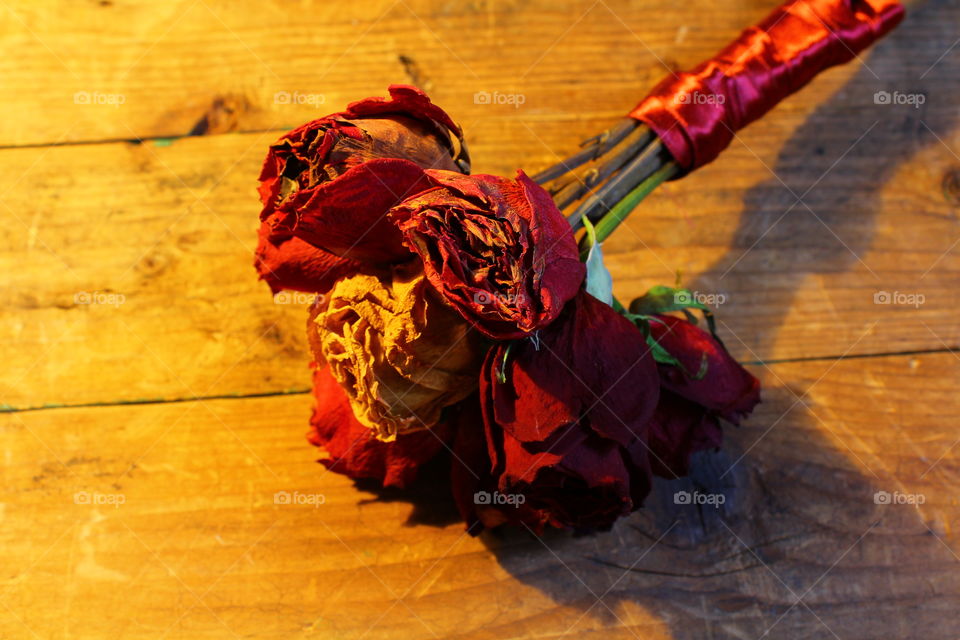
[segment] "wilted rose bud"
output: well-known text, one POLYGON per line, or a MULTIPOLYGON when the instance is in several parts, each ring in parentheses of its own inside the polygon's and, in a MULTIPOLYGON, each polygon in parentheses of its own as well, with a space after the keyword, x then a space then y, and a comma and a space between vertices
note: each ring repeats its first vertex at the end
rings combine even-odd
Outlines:
POLYGON ((696 452, 719 447, 722 442, 721 419, 737 425, 760 402, 760 382, 734 359, 717 339, 687 320, 667 315, 657 315, 655 320, 650 322, 651 335, 667 353, 676 358, 680 366, 659 363, 661 393, 654 418, 651 422, 649 442, 652 468, 655 474, 670 478, 688 474, 691 455, 696 452))
MULTIPOLYGON (((481 376, 480 391, 487 446, 496 490, 505 495, 523 496, 527 513, 503 509, 508 522, 517 517, 529 523, 531 510, 540 516, 532 520, 562 528, 603 529, 641 505, 651 487, 647 442, 648 425, 658 402, 659 382, 654 359, 642 333, 628 319, 583 291, 570 302, 556 321, 541 331, 537 342, 530 340, 495 345, 486 356, 481 376)), ((469 451, 459 452, 460 441, 454 445, 459 459, 470 461, 469 451)), ((492 521, 491 515, 478 512, 476 516, 484 525, 492 521)))
POLYGON ((326 362, 332 375, 345 390, 356 418, 382 440, 391 441, 399 435, 432 427, 439 421, 442 408, 460 401, 476 389, 484 348, 480 335, 434 296, 418 265, 395 269, 388 277, 360 273, 338 280, 324 302, 314 307, 308 326, 308 334, 317 362, 326 362))
POLYGON ((389 99, 371 98, 350 104, 345 111, 325 116, 294 129, 271 146, 261 171, 259 191, 262 204, 260 242, 255 267, 274 290, 285 288, 323 292, 332 285, 343 258, 384 264, 409 258, 409 251, 403 247, 400 232, 383 218, 386 211, 406 197, 428 186, 421 170, 429 168, 468 172, 470 162, 459 130, 446 113, 415 87, 392 85, 389 99), (305 270, 312 274, 309 280, 293 277, 305 270))
POLYGON ((390 216, 403 232, 408 244, 422 259, 426 276, 443 298, 479 330, 490 337, 501 340, 525 337, 552 322, 578 290, 585 274, 571 228, 548 194, 520 171, 515 181, 492 175, 465 176, 444 171, 426 171, 436 186, 406 200, 391 211, 390 216))

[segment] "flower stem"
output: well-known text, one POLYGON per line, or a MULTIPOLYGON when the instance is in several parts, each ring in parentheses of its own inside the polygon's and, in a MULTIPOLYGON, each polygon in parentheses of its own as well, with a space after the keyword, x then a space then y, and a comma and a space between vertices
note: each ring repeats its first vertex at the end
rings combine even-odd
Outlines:
POLYGON ((555 180, 549 188, 559 208, 564 209, 584 196, 594 188, 604 183, 614 174, 643 152, 656 137, 648 127, 642 125, 635 128, 629 135, 616 145, 605 151, 590 163, 555 180))
POLYGON ((597 243, 603 242, 619 225, 641 201, 659 185, 674 175, 680 169, 675 162, 670 161, 645 179, 611 208, 607 214, 603 216, 595 226, 597 243))
POLYGON ((612 177, 584 199, 576 209, 568 217, 575 230, 579 227, 584 216, 596 222, 638 186, 672 160, 659 139, 654 138, 652 142, 636 155, 612 177))
POLYGON ((624 118, 611 128, 581 143, 581 150, 557 164, 536 174, 532 179, 539 184, 543 185, 556 179, 572 171, 585 163, 596 159, 621 142, 624 138, 638 127, 639 123, 631 118, 624 118))

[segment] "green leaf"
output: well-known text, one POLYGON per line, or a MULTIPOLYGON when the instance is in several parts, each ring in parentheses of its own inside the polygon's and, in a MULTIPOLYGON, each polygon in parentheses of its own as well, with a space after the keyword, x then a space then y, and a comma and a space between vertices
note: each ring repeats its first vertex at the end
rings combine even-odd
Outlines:
POLYGON ((649 315, 689 309, 699 309, 705 311, 710 311, 707 306, 697 301, 690 290, 683 288, 676 288, 663 285, 658 285, 651 288, 647 293, 633 301, 630 306, 631 313, 649 315))
POLYGON ((708 365, 707 353, 703 353, 699 370, 695 375, 687 370, 679 360, 673 356, 654 338, 650 329, 650 323, 655 322, 663 324, 663 321, 656 317, 643 314, 631 313, 623 313, 623 315, 637 326, 641 330, 654 358, 657 363, 675 366, 681 369, 686 376, 699 380, 706 376, 708 365))
POLYGON ((612 276, 604 264, 601 245, 597 240, 595 229, 590 220, 584 217, 583 222, 586 232, 589 249, 586 259, 586 291, 593 296, 606 304, 613 306, 612 276))

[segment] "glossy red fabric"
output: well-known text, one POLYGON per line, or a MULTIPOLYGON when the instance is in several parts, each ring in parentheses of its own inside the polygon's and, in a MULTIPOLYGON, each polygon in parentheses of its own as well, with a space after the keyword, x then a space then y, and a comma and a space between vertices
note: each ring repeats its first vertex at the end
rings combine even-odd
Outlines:
POLYGON ((760 23, 746 30, 723 50, 691 71, 672 74, 659 83, 628 115, 650 125, 684 171, 676 177, 710 162, 733 140, 735 132, 762 116, 782 100, 803 87, 821 71, 846 62, 894 28, 904 18, 903 6, 895 0, 790 0, 776 9, 760 23))

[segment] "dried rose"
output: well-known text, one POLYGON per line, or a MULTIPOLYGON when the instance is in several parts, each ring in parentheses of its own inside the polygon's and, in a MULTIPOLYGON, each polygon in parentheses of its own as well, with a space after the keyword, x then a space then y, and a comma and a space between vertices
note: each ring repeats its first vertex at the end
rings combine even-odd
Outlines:
POLYGON ((499 500, 498 479, 490 473, 492 466, 478 397, 474 395, 451 408, 449 424, 453 432, 451 448, 451 471, 450 484, 455 502, 468 531, 473 535, 477 535, 485 528, 493 528, 508 524, 519 526, 524 525, 536 531, 542 531, 550 516, 543 509, 534 509, 519 497, 509 502, 499 500))
POLYGON ((328 291, 338 279, 357 271, 362 267, 362 263, 338 256, 318 248, 291 234, 280 231, 272 231, 269 219, 261 225, 254 263, 261 280, 267 283, 274 294, 283 289, 320 293, 328 291))
POLYGON ((481 378, 480 390, 487 444, 499 492, 525 496, 525 504, 543 514, 543 521, 557 527, 606 528, 618 517, 639 507, 650 488, 646 429, 657 405, 659 382, 653 357, 642 333, 627 319, 585 292, 580 292, 555 322, 540 331, 537 340, 498 344, 487 354, 481 378))
POLYGON ((355 479, 368 478, 379 481, 384 486, 405 487, 413 481, 420 466, 445 449, 445 440, 449 439, 449 428, 439 424, 433 429, 399 436, 394 442, 386 443, 376 439, 371 431, 354 417, 348 398, 338 382, 332 377, 328 368, 320 367, 314 371, 314 387, 315 405, 308 439, 315 445, 325 450, 327 456, 319 461, 329 469, 355 479))
POLYGON ((476 389, 479 366, 483 356, 482 338, 432 294, 418 264, 395 268, 389 277, 360 273, 343 278, 336 283, 324 302, 315 306, 307 329, 317 362, 327 362, 333 376, 345 390, 357 419, 385 442, 402 434, 431 427, 439 421, 441 409, 464 398, 476 389))
MULTIPOLYGON (((324 253, 372 262, 389 262, 409 258, 409 252, 403 247, 399 231, 384 219, 385 212, 400 200, 428 186, 421 168, 437 168, 455 171, 470 168, 459 127, 419 89, 401 85, 390 86, 390 99, 371 98, 350 104, 346 110, 297 127, 271 146, 261 171, 259 193, 262 201, 260 255, 268 257, 257 261, 258 272, 275 288, 295 288, 322 291, 321 285, 307 285, 285 276, 300 265, 306 249, 290 238, 297 236, 317 249, 308 263, 311 267, 336 261, 324 253)), ((327 285, 327 274, 323 271, 322 284, 327 285)))
POLYGON ((515 181, 488 175, 465 176, 443 171, 426 171, 436 186, 406 200, 391 211, 390 215, 402 230, 408 244, 423 260, 425 273, 430 282, 449 304, 483 333, 495 339, 522 338, 550 324, 579 289, 585 273, 570 226, 547 193, 520 171, 515 181))
POLYGON ((658 322, 650 322, 651 336, 672 356, 680 362, 681 367, 661 365, 660 369, 662 386, 680 396, 703 406, 729 422, 739 424, 741 418, 749 414, 759 401, 760 382, 731 357, 724 347, 712 336, 689 321, 669 315, 657 315, 658 322), (702 376, 696 375, 701 369, 705 372, 702 376))
POLYGON ((650 429, 651 462, 655 473, 669 477, 687 475, 691 455, 698 451, 719 447, 722 441, 720 418, 735 424, 752 411, 760 399, 760 382, 734 360, 715 338, 687 320, 667 315, 656 315, 649 324, 652 336, 680 365, 659 364, 661 391, 660 401, 650 429))

